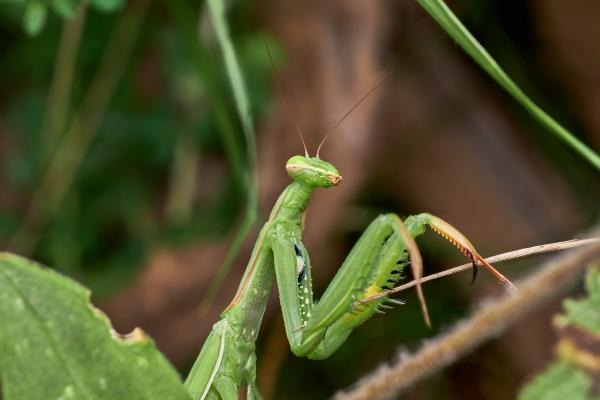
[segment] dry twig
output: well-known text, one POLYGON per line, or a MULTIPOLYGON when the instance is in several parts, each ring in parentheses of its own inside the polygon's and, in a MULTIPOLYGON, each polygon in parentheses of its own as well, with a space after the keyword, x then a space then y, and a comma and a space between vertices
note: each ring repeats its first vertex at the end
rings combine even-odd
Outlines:
MULTIPOLYGON (((576 239, 539 245, 508 252, 499 254, 485 259, 489 264, 512 260, 529 256, 534 255, 564 250, 600 242, 600 238, 590 238, 586 239, 576 239)), ((374 295, 361 300, 353 304, 356 306, 394 294, 407 289, 416 285, 415 280, 388 290, 382 291, 374 295)), ((468 263, 433 274, 426 276, 421 279, 421 283, 423 283, 472 269, 472 263, 468 263)), ((483 265, 478 262, 478 266, 483 265)))

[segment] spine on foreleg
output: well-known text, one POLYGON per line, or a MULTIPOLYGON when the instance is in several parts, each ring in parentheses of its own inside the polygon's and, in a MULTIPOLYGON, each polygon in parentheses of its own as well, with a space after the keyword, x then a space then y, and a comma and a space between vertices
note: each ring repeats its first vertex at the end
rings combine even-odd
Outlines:
MULTIPOLYGON (((373 267, 365 278, 362 284, 355 288, 353 299, 354 303, 380 292, 385 289, 394 287, 401 278, 403 269, 408 265, 408 254, 397 235, 391 235, 383 244, 375 261, 373 267)), ((383 308, 385 302, 399 303, 399 301, 386 298, 382 298, 370 302, 354 306, 338 320, 328 328, 323 341, 328 345, 322 345, 310 354, 309 358, 318 359, 326 358, 342 344, 355 327, 361 324, 383 308)))
MULTIPOLYGON (((355 303, 382 291, 395 287, 398 282, 402 277, 403 270, 408 264, 408 253, 405 247, 400 245, 397 235, 391 235, 385 242, 381 248, 375 265, 367 279, 365 285, 355 296, 355 303)), ((359 325, 381 310, 384 303, 390 299, 385 298, 363 304, 361 304, 353 308, 352 312, 346 315, 347 320, 352 320, 355 325, 359 325)))

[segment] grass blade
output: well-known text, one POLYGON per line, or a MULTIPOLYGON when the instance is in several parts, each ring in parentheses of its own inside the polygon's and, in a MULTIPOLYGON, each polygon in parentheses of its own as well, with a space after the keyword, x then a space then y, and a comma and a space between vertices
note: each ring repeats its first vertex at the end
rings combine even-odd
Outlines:
POLYGON ((508 75, 477 40, 473 36, 447 6, 443 0, 418 0, 419 3, 453 39, 496 81, 513 97, 540 123, 561 140, 568 145, 591 164, 600 172, 600 156, 561 125, 543 110, 531 99, 523 91, 508 75))
POLYGON ((258 213, 257 195, 256 191, 257 185, 257 154, 254 128, 245 81, 240 67, 229 31, 226 16, 225 3, 221 0, 207 0, 207 7, 224 63, 225 69, 230 85, 235 105, 242 128, 246 145, 246 151, 247 165, 245 177, 246 203, 246 209, 243 219, 223 262, 206 295, 201 306, 202 310, 207 310, 210 306, 228 274, 245 238, 256 221, 258 213))

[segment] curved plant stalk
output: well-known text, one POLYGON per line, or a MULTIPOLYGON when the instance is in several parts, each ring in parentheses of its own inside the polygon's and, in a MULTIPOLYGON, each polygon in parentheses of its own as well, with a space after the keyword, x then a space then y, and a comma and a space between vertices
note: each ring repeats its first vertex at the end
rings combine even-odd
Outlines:
POLYGON ((42 149, 47 150, 46 158, 51 156, 65 129, 70 110, 69 105, 74 77, 75 68, 85 22, 87 10, 87 2, 81 2, 77 7, 75 15, 72 19, 64 19, 60 41, 57 51, 50 91, 48 96, 42 131, 40 138, 42 145, 42 149))
POLYGON ((600 172, 600 156, 561 125, 542 109, 530 98, 522 90, 473 36, 447 6, 443 0, 418 0, 419 3, 450 36, 495 80, 529 112, 531 116, 548 129, 554 135, 569 146, 600 172))
POLYGON ((209 308, 230 271, 244 241, 257 219, 258 213, 257 190, 258 179, 257 172, 257 155, 254 126, 251 114, 245 80, 238 61, 228 27, 224 2, 220 0, 207 0, 207 8, 221 54, 229 82, 231 91, 244 136, 246 147, 246 159, 247 165, 244 170, 244 187, 246 195, 245 209, 243 218, 226 255, 224 260, 211 284, 209 289, 202 302, 201 308, 205 311, 209 308))
POLYGON ((189 127, 186 125, 182 130, 175 143, 173 165, 169 182, 169 186, 166 205, 166 218, 170 221, 183 221, 188 220, 193 210, 194 192, 199 174, 197 170, 197 166, 200 158, 200 152, 192 143, 189 127))
POLYGON ((205 61, 214 58, 214 54, 209 51, 200 40, 196 30, 197 26, 196 9, 185 0, 173 0, 165 3, 175 21, 175 25, 179 30, 182 41, 187 48, 190 59, 196 72, 196 77, 206 92, 212 106, 210 110, 213 116, 229 162, 236 178, 245 185, 247 170, 244 154, 243 145, 236 134, 236 121, 232 121, 231 113, 228 107, 230 103, 217 77, 222 69, 215 66, 216 63, 205 61))

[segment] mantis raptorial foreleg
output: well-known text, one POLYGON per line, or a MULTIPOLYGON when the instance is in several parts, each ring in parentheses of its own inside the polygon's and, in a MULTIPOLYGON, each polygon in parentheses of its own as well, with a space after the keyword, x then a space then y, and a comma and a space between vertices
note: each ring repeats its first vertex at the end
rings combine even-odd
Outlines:
MULTIPOLYGON (((307 283, 308 274, 297 266, 302 263, 305 270, 310 271, 310 263, 307 254, 296 255, 295 248, 299 246, 297 231, 284 226, 274 232, 273 247, 276 274, 286 332, 292 350, 296 355, 314 358, 323 358, 335 351, 353 328, 362 320, 361 315, 353 315, 352 303, 366 294, 374 294, 390 280, 400 276, 391 272, 397 268, 396 262, 401 259, 406 248, 394 228, 398 220, 394 215, 385 215, 379 217, 367 228, 326 290, 318 304, 312 306, 312 291, 307 283), (326 335, 327 330, 335 324, 339 334, 326 335)), ((363 308, 370 309, 376 308, 375 304, 370 304, 363 308)), ((392 286, 391 282, 386 284, 392 286)))
MULTIPOLYGON (((478 257, 472 246, 460 233, 440 219, 429 214, 424 214, 408 217, 403 224, 395 214, 385 214, 374 220, 360 238, 344 262, 318 303, 312 306, 312 291, 309 285, 304 283, 309 275, 298 267, 301 262, 306 270, 311 269, 308 257, 304 254, 297 255, 295 249, 300 248, 297 233, 288 226, 274 231, 273 249, 278 288, 280 295, 286 332, 292 351, 297 355, 317 359, 325 358, 332 354, 346 339, 352 330, 374 314, 387 299, 381 299, 353 308, 354 303, 395 285, 401 275, 402 270, 408 263, 410 258, 415 275, 420 276, 422 269, 421 260, 413 238, 423 233, 427 225, 446 236, 451 229, 450 240, 474 260, 478 257)), ((423 306, 425 320, 429 323, 428 313, 423 306)))

